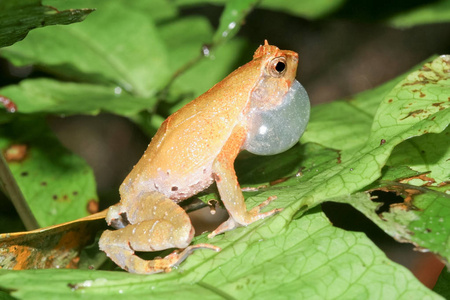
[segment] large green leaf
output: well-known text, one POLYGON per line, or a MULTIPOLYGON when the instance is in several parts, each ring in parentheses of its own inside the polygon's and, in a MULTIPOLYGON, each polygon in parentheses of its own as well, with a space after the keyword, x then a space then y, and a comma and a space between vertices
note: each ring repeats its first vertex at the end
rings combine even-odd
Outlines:
POLYGON ((432 1, 412 10, 403 12, 388 19, 388 23, 395 26, 400 27, 409 27, 418 25, 450 22, 450 0, 442 0, 440 1, 432 1))
POLYGON ((143 110, 153 107, 156 99, 154 98, 135 97, 124 91, 119 87, 80 83, 66 82, 45 78, 39 79, 30 79, 24 80, 16 85, 11 85, 0 89, 0 93, 10 99, 13 99, 18 111, 25 114, 36 113, 46 113, 67 115, 78 114, 96 114, 101 111, 114 113, 120 115, 126 116, 133 115, 143 110))
MULTIPOLYGON (((139 297, 170 298, 174 297, 212 299, 250 299, 297 298, 384 299, 388 298, 403 299, 441 299, 422 285, 405 268, 390 262, 382 252, 361 233, 349 232, 333 227, 320 211, 316 210, 296 220, 292 220, 283 231, 272 232, 263 221, 250 228, 241 228, 215 239, 215 244, 223 248, 219 253, 205 250, 196 252, 177 270, 170 273, 151 276, 139 276, 122 272, 48 270, 12 271, 0 271, 0 287, 12 291, 13 296, 22 299, 34 299, 38 297, 73 299, 81 297, 88 299, 107 297, 134 299, 139 297)), ((279 223, 281 218, 271 219, 270 223, 279 223)), ((205 236, 198 240, 204 242, 205 236)))
POLYGON ((150 96, 155 94, 165 83, 170 75, 166 50, 153 22, 143 11, 132 8, 120 1, 100 2, 96 5, 97 12, 84 22, 64 27, 51 27, 34 31, 23 41, 1 51, 1 55, 12 61, 16 65, 36 64, 57 75, 84 81, 99 82, 117 85, 130 93, 141 96, 150 96))
POLYGON ((448 159, 450 156, 450 129, 448 126, 445 131, 439 134, 428 134, 405 141, 395 148, 387 164, 391 166, 407 166, 419 172, 425 173, 429 172, 428 177, 433 178, 434 181, 439 184, 448 180, 450 176, 450 160, 448 159))
MULTIPOLYGON (((82 21, 94 10, 90 9, 74 9, 59 11, 54 7, 44 6, 41 4, 42 0, 22 0, 18 1, 0 1, 0 48, 11 45, 16 42, 21 40, 27 35, 30 30, 40 27, 59 24, 63 25, 82 21)), ((69 8, 79 7, 77 5, 69 8)))
MULTIPOLYGON (((420 186, 411 186, 407 188, 420 190, 422 195, 418 196, 411 204, 420 211, 406 210, 400 207, 392 208, 389 214, 383 214, 383 220, 376 213, 377 203, 373 203, 369 198, 360 199, 347 196, 363 187, 370 184, 381 175, 381 170, 395 146, 399 145, 394 151, 388 163, 392 166, 406 166, 421 172, 432 172, 427 176, 432 176, 432 181, 438 184, 449 180, 449 164, 448 160, 450 145, 447 127, 450 121, 450 95, 449 56, 441 56, 426 64, 419 70, 411 73, 386 94, 374 117, 371 131, 367 139, 360 135, 366 142, 361 146, 345 148, 341 153, 341 163, 324 171, 329 172, 334 171, 335 175, 322 180, 327 182, 322 185, 325 193, 330 197, 342 196, 339 201, 351 204, 361 211, 387 232, 400 240, 413 242, 420 247, 428 248, 449 260, 448 245, 450 225, 445 223, 447 213, 446 204, 449 198, 445 193, 419 187, 427 182, 408 182, 420 186), (389 222, 383 221, 389 218, 389 222)), ((329 130, 318 137, 317 142, 326 141, 328 147, 343 146, 342 142, 333 137, 336 124, 329 122, 329 130), (330 140, 325 139, 328 133, 330 140)), ((316 121, 320 124, 334 114, 333 120, 349 118, 344 110, 330 110, 324 117, 311 120, 312 126, 316 121)), ((392 181, 413 176, 410 174, 399 174, 388 179, 392 181)), ((310 141, 317 137, 310 130, 305 137, 310 141)), ((319 197, 314 192, 313 197, 319 197)), ((343 102, 342 106, 347 107, 343 102)))
MULTIPOLYGON (((241 57, 236 53, 241 53, 245 49, 245 45, 244 41, 238 39, 229 42, 221 46, 216 48, 212 55, 200 61, 175 79, 168 95, 169 101, 178 100, 179 102, 175 105, 171 106, 169 112, 173 113, 191 100, 205 92, 215 84, 224 78, 231 72, 233 71, 233 66, 237 67, 241 57)), ((249 56, 248 60, 252 58, 249 56)))
POLYGON ((46 125, 44 119, 32 117, 34 118, 21 118, 14 122, 2 125, 0 129, 0 148, 8 163, 9 167, 27 202, 33 214, 41 227, 57 224, 86 216, 91 212, 90 207, 95 207, 97 200, 95 181, 92 171, 85 161, 70 152, 62 146, 46 125))
MULTIPOLYGON (((131 5, 126 1, 117 1, 107 3, 85 0, 80 5, 91 5, 98 10, 86 22, 65 27, 47 28, 33 32, 27 39, 11 47, 3 49, 0 54, 19 66, 31 64, 66 80, 62 82, 47 79, 27 80, 18 85, 2 88, 0 93, 16 103, 21 113, 62 113, 66 115, 81 113, 91 114, 106 111, 121 114, 137 120, 137 112, 145 110, 153 111, 160 102, 180 102, 175 109, 196 97, 226 76, 236 66, 240 56, 235 54, 243 49, 243 43, 234 41, 218 47, 205 58, 201 51, 202 46, 212 45, 213 30, 205 17, 188 17, 171 19, 175 12, 174 6, 167 7, 171 13, 157 13, 158 8, 162 9, 169 4, 158 1, 146 6, 145 1, 136 1, 131 5), (156 26, 151 17, 161 23, 156 26), (77 81, 68 83, 67 79, 77 81)), ((65 6, 70 6, 75 2, 70 0, 65 6)), ((139 120, 142 125, 148 121, 139 120)), ((155 120, 155 115, 147 117, 155 120)))

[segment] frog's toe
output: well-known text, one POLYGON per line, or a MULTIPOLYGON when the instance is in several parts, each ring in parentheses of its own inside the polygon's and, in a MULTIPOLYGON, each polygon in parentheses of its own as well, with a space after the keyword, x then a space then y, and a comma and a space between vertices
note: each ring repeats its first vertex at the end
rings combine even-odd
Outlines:
POLYGON ((273 201, 277 199, 277 196, 271 196, 269 197, 264 201, 257 206, 260 210, 261 209, 268 205, 273 201))
POLYGON ((253 221, 254 221, 265 218, 269 216, 271 216, 283 210, 282 208, 274 209, 270 211, 262 213, 260 213, 261 209, 262 209, 268 205, 278 197, 275 196, 271 196, 257 206, 251 209, 249 213, 252 217, 253 221))
POLYGON ((208 238, 212 238, 219 234, 229 231, 235 228, 241 226, 231 217, 226 221, 224 222, 212 232, 208 235, 208 238))
POLYGON ((189 246, 180 252, 177 250, 163 258, 156 258, 152 260, 145 260, 136 255, 129 242, 124 242, 120 240, 115 232, 107 230, 102 235, 99 242, 100 249, 106 253, 115 263, 128 272, 142 274, 151 274, 155 273, 168 272, 185 260, 194 250, 201 249, 209 249, 220 252, 221 248, 208 244, 200 244, 189 246))

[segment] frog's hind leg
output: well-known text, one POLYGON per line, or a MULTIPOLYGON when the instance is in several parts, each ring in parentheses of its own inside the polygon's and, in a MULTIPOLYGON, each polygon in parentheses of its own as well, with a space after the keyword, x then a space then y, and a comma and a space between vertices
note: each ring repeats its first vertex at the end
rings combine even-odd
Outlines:
POLYGON ((219 252, 220 248, 207 244, 201 244, 189 246, 194 234, 194 230, 188 216, 184 210, 171 200, 157 192, 152 192, 144 195, 138 202, 137 207, 126 211, 133 211, 126 217, 130 224, 123 228, 114 231, 106 230, 102 235, 99 242, 100 249, 106 252, 107 255, 118 265, 129 272, 136 273, 146 274, 170 271, 175 266, 182 262, 193 250, 201 248, 208 248, 219 252), (159 258, 148 261, 141 258, 135 255, 135 251, 144 251, 148 252, 168 249, 171 248, 186 248, 180 252, 176 251, 163 258, 159 258))

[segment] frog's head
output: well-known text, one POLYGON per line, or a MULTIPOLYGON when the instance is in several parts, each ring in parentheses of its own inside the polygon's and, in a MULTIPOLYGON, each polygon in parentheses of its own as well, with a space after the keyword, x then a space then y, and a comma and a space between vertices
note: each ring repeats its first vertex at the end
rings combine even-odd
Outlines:
POLYGON ((259 60, 261 65, 261 79, 264 83, 264 88, 266 92, 269 92, 269 87, 278 91, 288 89, 295 79, 298 63, 298 55, 296 52, 287 50, 281 50, 277 47, 269 44, 265 39, 265 44, 260 46, 255 52, 253 59, 255 60, 259 60))
POLYGON ((247 137, 245 142, 243 148, 255 154, 264 155, 270 155, 280 153, 290 148, 299 140, 305 129, 309 119, 310 107, 308 95, 303 87, 295 78, 298 62, 298 53, 286 50, 281 50, 275 46, 269 45, 266 40, 264 45, 260 46, 256 51, 254 55, 254 60, 259 60, 261 64, 261 74, 260 78, 253 88, 250 99, 249 108, 247 115, 247 137))

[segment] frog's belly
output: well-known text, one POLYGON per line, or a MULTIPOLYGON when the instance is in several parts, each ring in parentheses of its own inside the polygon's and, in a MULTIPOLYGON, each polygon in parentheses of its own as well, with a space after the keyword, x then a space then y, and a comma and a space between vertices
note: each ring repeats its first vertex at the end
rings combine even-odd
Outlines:
POLYGON ((177 202, 181 201, 199 193, 209 187, 214 181, 212 174, 212 161, 201 167, 191 171, 187 176, 186 173, 182 175, 175 171, 167 170, 160 168, 156 170, 157 175, 150 179, 145 179, 139 182, 139 190, 155 190, 165 195, 169 198, 177 202))

